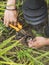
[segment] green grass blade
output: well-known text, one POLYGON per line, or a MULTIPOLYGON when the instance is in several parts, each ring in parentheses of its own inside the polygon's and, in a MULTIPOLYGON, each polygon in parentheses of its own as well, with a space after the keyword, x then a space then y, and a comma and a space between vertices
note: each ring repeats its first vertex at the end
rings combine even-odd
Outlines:
POLYGON ((7 39, 8 40, 2 41, 4 42, 0 44, 0 49, 4 47, 9 43, 11 42, 11 40, 16 36, 13 36, 7 39))
POLYGON ((20 42, 18 41, 14 42, 16 43, 10 44, 12 45, 5 48, 1 51, 0 52, 0 56, 4 54, 8 51, 12 49, 13 47, 18 46, 16 45, 20 42))

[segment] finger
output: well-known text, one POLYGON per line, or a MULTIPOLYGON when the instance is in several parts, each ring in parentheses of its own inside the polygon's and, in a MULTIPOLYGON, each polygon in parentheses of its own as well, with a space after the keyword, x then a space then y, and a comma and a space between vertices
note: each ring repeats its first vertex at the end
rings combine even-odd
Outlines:
POLYGON ((31 45, 35 43, 33 41, 29 41, 28 44, 29 47, 31 47, 33 46, 31 45))
POLYGON ((12 19, 11 19, 9 23, 10 24, 12 24, 13 26, 14 22, 12 19))
POLYGON ((6 27, 10 26, 9 25, 9 21, 6 21, 6 27))
POLYGON ((9 21, 9 18, 8 18, 4 16, 4 24, 7 28, 9 24, 8 25, 9 21))
POLYGON ((5 24, 6 20, 5 16, 4 15, 4 26, 6 23, 5 24))
POLYGON ((4 24, 7 28, 8 26, 8 24, 5 18, 4 20, 4 24))
POLYGON ((14 25, 14 22, 12 21, 10 21, 10 24, 14 25))
POLYGON ((39 48, 40 46, 39 47, 38 42, 34 42, 34 44, 32 44, 32 48, 39 48))
POLYGON ((6 20, 4 18, 4 26, 6 24, 6 20))
POLYGON ((14 22, 14 26, 16 26, 16 22, 14 22))
POLYGON ((33 40, 30 40, 27 42, 32 44, 33 42, 33 40))
POLYGON ((7 18, 5 24, 7 28, 9 25, 9 21, 10 23, 9 18, 7 18))
POLYGON ((34 43, 36 40, 36 38, 34 38, 33 41, 34 43))
POLYGON ((33 41, 32 44, 30 41, 28 44, 29 47, 33 47, 32 46, 33 41))
POLYGON ((18 19, 14 20, 14 26, 18 25, 17 24, 17 20, 18 19))

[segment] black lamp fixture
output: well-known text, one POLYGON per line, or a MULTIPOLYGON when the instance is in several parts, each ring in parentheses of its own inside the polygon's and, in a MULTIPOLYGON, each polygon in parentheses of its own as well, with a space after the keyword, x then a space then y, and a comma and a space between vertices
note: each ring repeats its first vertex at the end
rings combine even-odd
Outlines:
POLYGON ((46 21, 48 20, 48 16, 47 9, 47 5, 45 1, 46 0, 25 0, 22 7, 23 12, 24 16, 25 19, 28 24, 36 25, 46 21))

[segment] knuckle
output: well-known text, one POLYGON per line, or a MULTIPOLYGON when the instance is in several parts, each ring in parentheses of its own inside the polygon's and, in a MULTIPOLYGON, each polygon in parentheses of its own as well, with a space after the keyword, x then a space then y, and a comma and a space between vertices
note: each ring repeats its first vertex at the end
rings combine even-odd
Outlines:
POLYGON ((13 22, 12 18, 9 22, 13 22))
POLYGON ((13 19, 14 22, 17 22, 17 19, 13 19))
POLYGON ((18 20, 14 20, 15 24, 17 21, 18 20))

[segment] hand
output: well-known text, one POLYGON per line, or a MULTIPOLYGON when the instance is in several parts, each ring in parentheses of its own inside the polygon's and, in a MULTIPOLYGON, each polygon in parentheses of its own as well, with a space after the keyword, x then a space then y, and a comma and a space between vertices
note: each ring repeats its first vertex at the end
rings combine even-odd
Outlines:
POLYGON ((29 41, 28 43, 29 47, 38 48, 42 47, 43 46, 47 45, 47 38, 41 37, 37 37, 34 39, 29 41))
POLYGON ((18 13, 16 10, 11 11, 9 10, 5 10, 4 17, 4 23, 6 26, 7 28, 9 26, 9 22, 10 23, 16 26, 17 19, 18 13))

